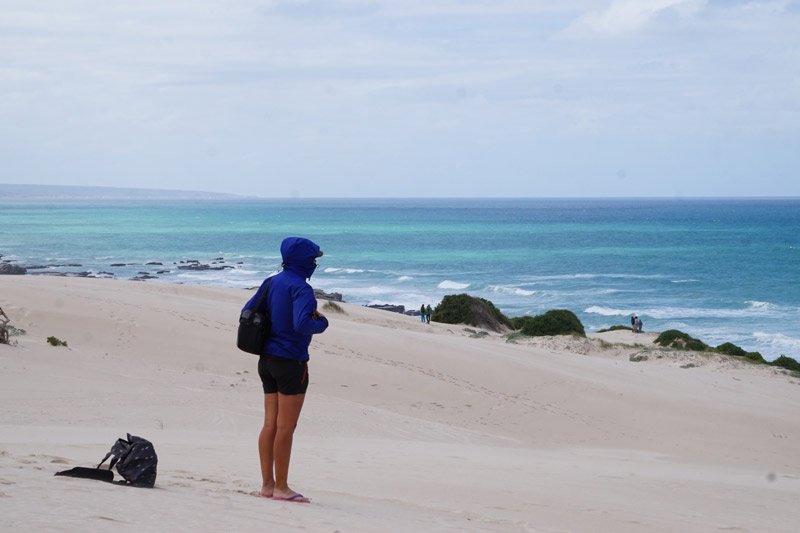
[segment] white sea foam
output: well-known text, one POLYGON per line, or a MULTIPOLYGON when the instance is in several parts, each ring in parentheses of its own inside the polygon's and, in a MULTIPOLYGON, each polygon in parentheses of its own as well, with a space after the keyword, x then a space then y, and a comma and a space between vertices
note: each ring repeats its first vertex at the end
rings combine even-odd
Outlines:
POLYGON ((779 307, 775 305, 768 302, 760 301, 747 301, 744 303, 748 304, 751 309, 755 310, 772 311, 777 311, 779 307))
POLYGON ((461 283, 454 281, 449 280, 445 280, 438 284, 438 288, 448 290, 462 290, 467 288, 471 285, 468 283, 461 283))
POLYGON ((486 288, 490 291, 501 294, 505 294, 509 295, 527 297, 537 294, 537 291, 523 289, 518 287, 511 286, 495 285, 491 285, 486 288))
POLYGON ((630 311, 600 306, 591 306, 583 311, 590 314, 597 314, 603 316, 624 316, 632 314, 630 311))
POLYGON ((409 281, 413 279, 415 279, 411 276, 403 275, 398 278, 397 281, 403 282, 404 281, 409 281))
POLYGON ((553 281, 595 279, 600 279, 604 278, 609 279, 666 279, 666 276, 659 274, 640 275, 636 274, 612 273, 577 273, 575 274, 552 275, 542 276, 535 276, 525 277, 526 281, 553 281))
POLYGON ((755 332, 753 335, 760 344, 764 344, 778 349, 787 351, 786 355, 796 355, 800 350, 800 339, 795 338, 779 333, 755 332))
POLYGON ((326 273, 343 273, 348 274, 363 273, 367 271, 363 269, 342 268, 329 267, 322 270, 326 273))

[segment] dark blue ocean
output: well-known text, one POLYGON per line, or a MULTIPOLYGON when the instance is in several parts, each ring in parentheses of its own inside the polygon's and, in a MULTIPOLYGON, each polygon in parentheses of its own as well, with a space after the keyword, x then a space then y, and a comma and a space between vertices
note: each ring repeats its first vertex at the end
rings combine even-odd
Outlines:
POLYGON ((320 244, 325 252, 311 283, 317 288, 342 293, 346 301, 358 304, 391 303, 418 309, 421 303, 436 305, 444 295, 464 292, 491 300, 509 316, 540 313, 553 308, 568 308, 577 314, 589 330, 627 323, 632 312, 642 317, 645 330, 681 329, 713 345, 729 341, 772 359, 781 354, 800 357, 800 199, 463 199, 309 200, 13 201, 0 199, 0 252, 3 260, 23 265, 80 264, 75 267, 50 267, 30 272, 89 272, 94 275, 127 279, 145 271, 157 277, 147 283, 161 282, 250 287, 279 268, 279 243, 287 235, 307 236, 320 244), (234 267, 221 270, 191 271, 177 269, 180 262, 193 259, 214 266, 234 267))

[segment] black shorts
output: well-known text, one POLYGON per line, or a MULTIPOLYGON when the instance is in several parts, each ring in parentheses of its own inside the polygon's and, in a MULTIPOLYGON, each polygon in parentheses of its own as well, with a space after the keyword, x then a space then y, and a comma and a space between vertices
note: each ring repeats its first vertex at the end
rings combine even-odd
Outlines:
POLYGON ((264 394, 279 393, 287 395, 305 394, 308 387, 309 379, 307 361, 301 361, 269 355, 261 355, 258 364, 258 372, 262 382, 264 394))

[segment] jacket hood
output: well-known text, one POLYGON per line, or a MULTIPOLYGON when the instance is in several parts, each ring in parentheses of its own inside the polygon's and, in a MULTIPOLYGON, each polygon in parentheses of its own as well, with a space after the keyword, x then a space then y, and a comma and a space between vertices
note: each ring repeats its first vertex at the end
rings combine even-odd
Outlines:
POLYGON ((301 275, 306 279, 310 278, 316 268, 315 259, 323 255, 319 246, 310 240, 302 237, 287 237, 282 241, 281 248, 284 269, 292 271, 301 275))

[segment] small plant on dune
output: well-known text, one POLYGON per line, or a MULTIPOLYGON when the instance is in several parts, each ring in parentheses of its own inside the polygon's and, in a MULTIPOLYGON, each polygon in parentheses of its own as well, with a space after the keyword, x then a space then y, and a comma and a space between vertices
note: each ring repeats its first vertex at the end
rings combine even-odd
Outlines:
POLYGON ((523 335, 520 331, 514 331, 506 335, 506 341, 504 342, 508 343, 515 344, 517 340, 518 340, 527 336, 523 335))
POLYGON ((67 347, 67 342, 60 339, 54 336, 49 336, 48 338, 47 336, 47 341, 50 345, 55 346, 63 346, 67 347))
POLYGON ((575 314, 568 310, 564 309, 555 309, 534 317, 522 317, 524 320, 517 322, 522 324, 521 331, 522 335, 533 336, 574 335, 585 337, 585 331, 583 325, 575 314))
POLYGON ((489 334, 488 332, 481 330, 474 330, 470 328, 464 328, 464 331, 468 333, 471 338, 482 338, 488 336, 489 334))
POLYGON ((338 313, 343 314, 347 314, 342 307, 336 303, 332 301, 327 301, 322 306, 323 310, 330 312, 338 313))
POLYGON ((25 335, 27 331, 21 328, 18 328, 10 324, 6 326, 6 328, 9 336, 18 336, 25 335))

